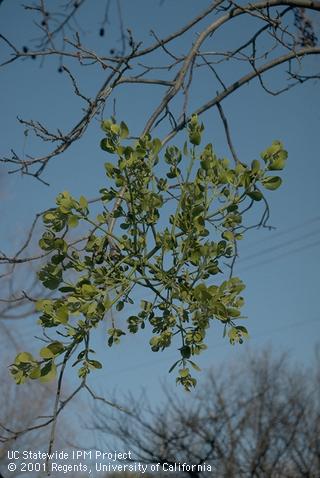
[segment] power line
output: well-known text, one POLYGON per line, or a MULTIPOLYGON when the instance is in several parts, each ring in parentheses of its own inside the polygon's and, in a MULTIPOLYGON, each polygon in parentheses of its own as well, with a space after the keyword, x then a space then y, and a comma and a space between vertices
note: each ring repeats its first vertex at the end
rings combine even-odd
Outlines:
POLYGON ((283 258, 296 253, 313 248, 319 245, 320 245, 320 240, 315 241, 315 242, 305 245, 282 254, 256 263, 248 266, 244 268, 240 267, 240 271, 245 271, 250 269, 255 268, 261 265, 267 264, 283 259, 283 258))
MULTIPOLYGON (((304 250, 308 250, 320 245, 320 239, 311 243, 286 252, 280 255, 250 265, 244 268, 240 267, 241 271, 243 271, 251 269, 267 263, 268 264, 304 250)), ((299 327, 307 323, 316 321, 320 322, 320 318, 315 318, 311 319, 308 319, 285 325, 281 327, 260 332, 253 337, 256 338, 263 337, 267 334, 274 334, 295 327, 299 327)), ((169 362, 176 359, 176 355, 163 357, 141 362, 133 366, 120 369, 117 373, 123 373, 150 365, 162 362, 169 362)), ((313 218, 279 232, 273 235, 272 240, 276 237, 282 236, 320 220, 320 215, 313 218)), ((273 252, 286 246, 288 246, 288 242, 286 241, 272 247, 266 248, 261 251, 240 259, 241 261, 248 260, 252 258, 273 252)), ((320 231, 318 228, 317 230, 303 235, 297 238, 290 240, 289 246, 294 243, 301 241, 318 234, 320 231)), ((221 348, 224 344, 216 345, 216 348, 221 348)))
MULTIPOLYGON (((272 236, 267 238, 269 239, 267 240, 273 240, 273 239, 290 233, 303 227, 307 226, 316 222, 320 221, 320 216, 316 216, 314 217, 309 219, 305 221, 292 226, 285 229, 281 231, 276 232, 270 235, 272 236)), ((254 243, 256 244, 257 243, 257 239, 252 238, 251 240, 246 242, 246 245, 254 243)), ((263 230, 266 232, 264 227, 257 230, 263 230)))
POLYGON ((294 323, 285 325, 281 327, 275 328, 277 329, 272 329, 268 331, 261 332, 254 337, 266 336, 265 335, 270 333, 275 334, 273 333, 281 332, 290 328, 297 327, 304 325, 307 323, 314 322, 319 322, 320 324, 320 320, 317 316, 317 318, 307 319, 302 320, 294 323))
MULTIPOLYGON (((307 323, 316 322, 320 322, 320 318, 316 317, 311 319, 306 319, 282 326, 275 329, 271 329, 263 331, 258 333, 253 336, 255 338, 262 338, 270 334, 274 334, 290 329, 294 327, 299 327, 304 325, 307 323)), ((156 358, 152 360, 144 361, 130 367, 123 368, 116 372, 116 374, 128 372, 132 370, 139 369, 143 367, 150 366, 154 365, 161 362, 170 362, 177 359, 177 354, 173 355, 167 356, 165 358, 161 357, 162 358, 156 358)), ((216 348, 222 348, 225 344, 226 343, 219 344, 214 347, 216 348)))
MULTIPOLYGON (((243 257, 239 256, 239 260, 241 263, 244 261, 250 260, 256 257, 258 257, 262 255, 267 254, 270 252, 274 252, 274 251, 288 246, 288 241, 286 241, 277 245, 277 244, 261 250, 253 254, 250 254, 243 257)), ((317 229, 317 230, 310 232, 299 237, 294 239, 290 239, 289 247, 292 244, 308 238, 313 236, 319 233, 320 229, 317 229)))

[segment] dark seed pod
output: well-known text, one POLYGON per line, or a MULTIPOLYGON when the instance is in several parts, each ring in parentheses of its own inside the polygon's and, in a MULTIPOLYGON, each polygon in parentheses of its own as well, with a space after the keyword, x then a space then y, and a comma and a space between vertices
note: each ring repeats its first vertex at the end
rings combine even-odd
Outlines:
POLYGON ((105 31, 104 28, 100 28, 99 32, 99 36, 102 37, 105 35, 105 31))
POLYGON ((29 50, 27 46, 23 46, 22 50, 23 50, 24 53, 27 53, 29 50))

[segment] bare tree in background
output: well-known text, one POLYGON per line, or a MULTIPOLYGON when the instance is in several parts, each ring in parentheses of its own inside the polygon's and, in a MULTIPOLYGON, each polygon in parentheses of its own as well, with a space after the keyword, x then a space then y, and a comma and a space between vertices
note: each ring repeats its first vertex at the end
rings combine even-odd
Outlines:
MULTIPOLYGON (((7 468, 8 464, 14 460, 8 458, 8 452, 16 451, 21 452, 31 450, 46 451, 49 435, 48 431, 41 425, 44 418, 48 415, 48 410, 52 409, 54 397, 54 387, 37 384, 28 384, 23 389, 16 386, 10 378, 8 374, 2 373, 0 379, 0 475, 7 476, 12 475, 7 468), (14 440, 10 439, 13 433, 18 432, 19 436, 14 440), (25 434, 25 430, 29 430, 29 434, 25 434)), ((71 423, 65 422, 64 428, 60 430, 57 439, 56 447, 66 449, 68 441, 73 438, 73 427, 71 423)), ((42 478, 44 473, 33 470, 32 472, 24 471, 18 472, 19 467, 13 476, 26 476, 34 478, 42 478)), ((20 466, 21 460, 18 463, 20 466)))
POLYGON ((105 434, 106 446, 116 445, 132 451, 135 459, 144 463, 184 463, 197 465, 210 464, 214 472, 193 471, 178 474, 176 476, 233 478, 244 477, 296 478, 301 477, 317 478, 320 467, 320 397, 319 364, 315 370, 297 370, 285 356, 274 358, 267 352, 257 357, 250 355, 240 364, 229 364, 227 371, 220 373, 215 369, 208 373, 206 384, 196 395, 193 401, 180 400, 169 391, 163 404, 156 407, 141 398, 128 397, 124 402, 131 405, 129 414, 110 413, 108 409, 100 407, 94 421, 97 429, 105 434))
MULTIPOLYGON (((164 38, 159 38, 156 32, 150 31, 154 41, 149 45, 144 45, 125 24, 120 0, 116 1, 121 40, 120 48, 111 48, 108 55, 101 53, 106 48, 104 43, 99 51, 93 51, 84 44, 77 18, 83 10, 92 8, 87 0, 61 2, 59 10, 55 10, 56 3, 41 1, 21 5, 25 10, 34 16, 39 35, 38 40, 26 39, 27 46, 20 48, 14 44, 14 39, 0 35, 0 39, 7 47, 7 59, 0 65, 3 69, 20 60, 43 60, 56 57, 60 64, 59 70, 68 76, 74 93, 84 105, 85 114, 75 120, 75 126, 69 131, 49 131, 40 121, 19 119, 27 134, 32 134, 53 147, 51 151, 42 156, 20 157, 12 150, 12 156, 2 156, 1 161, 12 169, 42 180, 44 172, 51 160, 58 157, 83 136, 94 117, 100 114, 106 106, 112 106, 112 100, 121 94, 120 85, 135 84, 142 95, 144 88, 155 87, 155 97, 160 99, 158 105, 150 114, 142 130, 135 133, 140 136, 155 129, 163 122, 168 130, 163 140, 164 144, 174 137, 187 123, 192 113, 202 114, 212 108, 221 106, 222 101, 254 79, 258 79, 263 89, 271 95, 277 95, 297 85, 320 77, 318 72, 303 71, 303 58, 320 54, 316 29, 320 5, 319 1, 303 0, 268 0, 240 5, 232 1, 225 2, 220 0, 208 3, 208 7, 176 31, 164 38), (233 48, 216 50, 211 48, 215 33, 246 17, 253 33, 242 32, 233 48), (217 92, 201 105, 194 111, 188 111, 193 86, 198 87, 198 75, 204 68, 212 75, 212 91, 217 92), (88 68, 103 81, 93 96, 87 97, 81 92, 79 66, 88 68), (273 91, 264 80, 264 73, 283 64, 287 66, 283 77, 284 83, 273 91), (235 63, 231 79, 224 70, 225 66, 230 67, 230 63, 235 63), (163 86, 164 94, 159 96, 159 86, 163 86), (185 35, 185 48, 180 47, 185 35), (178 38, 180 42, 177 52, 175 50, 178 38), (177 104, 173 110, 173 99, 177 104)), ((101 25, 100 36, 105 36, 110 20, 110 7, 113 2, 107 0, 104 19, 97 19, 97 25, 101 25)), ((226 124, 220 108, 222 122, 226 124)))
MULTIPOLYGON (((83 112, 74 118, 73 127, 62 132, 58 123, 54 129, 46 127, 46 120, 18 118, 26 136, 34 138, 32 154, 18 154, 13 144, 10 152, 1 152, 0 160, 11 174, 21 173, 47 184, 46 175, 52 162, 59 161, 74 143, 85 137, 88 129, 94 120, 115 112, 115 102, 119 100, 126 85, 136 86, 134 92, 142 97, 147 88, 153 88, 156 107, 152 106, 143 125, 137 125, 133 137, 141 137, 150 132, 158 134, 163 146, 172 140, 187 124, 193 114, 202 115, 216 107, 225 131, 226 141, 236 165, 241 162, 233 143, 228 121, 222 107, 224 100, 252 81, 257 80, 264 91, 271 95, 278 95, 307 81, 319 79, 320 75, 305 59, 320 55, 318 40, 317 23, 320 10, 320 2, 309 0, 264 0, 240 4, 233 1, 208 1, 205 9, 167 36, 161 38, 155 31, 151 31, 151 41, 144 45, 137 34, 127 25, 122 2, 106 0, 104 18, 98 18, 95 30, 103 39, 111 23, 117 20, 120 45, 112 38, 115 46, 105 53, 105 44, 93 51, 79 24, 93 4, 85 0, 54 2, 41 1, 20 5, 32 17, 37 30, 37 38, 26 38, 25 46, 16 45, 14 34, 9 38, 0 33, 0 40, 7 54, 0 67, 7 68, 24 60, 45 65, 55 60, 59 71, 68 79, 71 95, 75 95, 83 112), (215 35, 223 31, 226 36, 235 23, 246 18, 250 29, 241 28, 233 46, 216 48, 215 35), (101 82, 95 92, 83 93, 82 71, 90 72, 101 82), (212 87, 201 104, 196 101, 203 71, 212 78, 212 87), (265 74, 278 68, 282 81, 271 87, 265 74)), ((212 438, 206 449, 214 461, 221 458, 222 476, 241 476, 249 467, 253 476, 269 473, 268 468, 279 469, 280 458, 265 452, 265 441, 258 441, 255 419, 262 413, 258 402, 246 406, 245 395, 238 392, 229 400, 224 396, 214 405, 225 420, 221 423, 220 416, 208 422, 217 436, 212 436, 201 410, 194 409, 194 421, 201 420, 201 428, 196 427, 187 437, 174 436, 164 441, 164 449, 159 456, 170 457, 171 442, 177 443, 179 454, 196 439, 202 444, 207 435, 212 438), (247 443, 235 443, 236 431, 243 423, 228 412, 230 405, 239 407, 247 418, 245 410, 250 409, 252 424, 245 420, 247 443), (239 461, 247 452, 252 462, 238 463, 233 456, 240 445, 244 448, 237 456, 239 461), (259 451, 257 460, 251 453, 254 446, 259 451)), ((34 302, 39 296, 36 282, 27 290, 14 287, 16 276, 25 264, 37 264, 52 253, 34 251, 34 234, 40 213, 35 218, 23 244, 14 252, 0 251, 2 294, 0 300, 2 319, 30 315, 34 308, 34 302)), ((64 406, 83 388, 94 398, 98 398, 83 379, 80 384, 62 405, 60 398, 65 362, 58 379, 55 405, 51 419, 42 421, 42 426, 53 425, 49 449, 53 445, 56 419, 64 406)), ((296 443, 296 455, 290 457, 287 467, 296 462, 304 470, 305 451, 296 443)), ((296 402, 292 403, 292 416, 306 421, 306 412, 299 415, 300 398, 306 391, 298 389, 296 402)), ((224 391, 212 376, 208 383, 208 390, 217 394, 224 391)), ((270 417, 272 423, 283 418, 275 401, 270 417)), ((169 431, 170 422, 158 424, 161 441, 169 431)), ((274 439, 276 449, 280 453, 288 436, 282 440, 267 436, 263 440, 274 439)), ((207 459, 194 444, 192 458, 197 461, 207 459)), ((8 433, 7 439, 17 438, 21 433, 21 427, 8 433)), ((114 216, 108 224, 108 233, 112 234, 117 220, 114 216)), ((259 225, 265 225, 269 214, 267 206, 259 225)), ((268 428, 260 420, 261 438, 268 428)), ((259 390, 268 401, 268 391, 259 390)), ((175 405, 171 413, 176 414, 180 411, 175 405)), ((6 2, 0 2, 0 9, 6 8, 6 2)), ((314 448, 310 444, 311 456, 314 448)))

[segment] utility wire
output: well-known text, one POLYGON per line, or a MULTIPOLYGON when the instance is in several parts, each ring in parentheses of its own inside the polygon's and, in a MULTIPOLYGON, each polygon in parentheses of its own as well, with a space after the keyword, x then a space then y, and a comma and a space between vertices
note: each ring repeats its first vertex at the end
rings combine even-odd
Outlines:
POLYGON ((284 242, 277 244, 261 250, 252 254, 245 255, 244 257, 239 256, 239 260, 241 264, 244 261, 250 260, 256 257, 273 252, 274 252, 285 247, 291 246, 291 244, 296 243, 300 241, 308 238, 320 233, 320 229, 316 230, 308 233, 301 236, 300 237, 284 241, 284 242))
POLYGON ((256 263, 243 268, 239 267, 240 270, 243 271, 250 270, 250 269, 258 267, 262 265, 272 263, 279 260, 283 259, 283 258, 299 252, 308 250, 320 245, 320 239, 314 242, 300 247, 284 253, 282 254, 256 263))
MULTIPOLYGON (((244 257, 240 259, 241 262, 247 260, 276 251, 284 247, 308 238, 318 234, 320 231, 319 229, 303 235, 297 238, 290 239, 290 242, 286 241, 272 247, 266 248, 259 252, 244 257)), ((286 252, 280 255, 250 265, 244 268, 242 268, 240 264, 240 270, 243 271, 258 267, 264 264, 268 264, 304 250, 308 250, 320 245, 320 239, 311 243, 286 252)), ((304 325, 311 322, 320 322, 320 318, 313 318, 300 321, 282 326, 275 329, 266 330, 254 335, 254 338, 264 337, 267 334, 272 334, 304 325)), ((151 366, 157 363, 164 362, 170 363, 171 361, 176 359, 176 355, 168 356, 163 359, 163 357, 141 362, 136 365, 118 370, 117 374, 126 372, 148 366, 151 366)), ((317 216, 302 223, 297 224, 275 234, 269 239, 272 240, 277 237, 283 236, 301 228, 314 223, 320 220, 320 216, 317 216)), ((221 348, 224 344, 216 345, 216 348, 221 348)))
MULTIPOLYGON (((307 319, 289 324, 284 325, 275 329, 271 329, 260 332, 254 335, 254 338, 262 338, 266 336, 266 335, 278 333, 295 327, 299 327, 304 325, 307 323, 316 322, 320 322, 320 318, 315 317, 311 319, 307 319)), ((116 371, 116 374, 128 372, 137 369, 148 366, 151 366, 161 362, 163 363, 167 362, 169 363, 177 359, 177 355, 171 355, 164 358, 156 358, 152 360, 141 362, 136 365, 133 365, 116 371)), ((219 344, 214 347, 216 348, 221 348, 226 344, 222 343, 224 344, 219 344)))
MULTIPOLYGON (((289 227, 285 229, 271 234, 271 237, 266 238, 269 240, 273 240, 274 239, 290 233, 308 225, 313 224, 319 221, 320 221, 320 216, 316 216, 314 217, 309 219, 305 221, 289 227)), ((255 239, 253 238, 245 242, 246 246, 252 244, 257 244, 257 238, 255 239)), ((264 227, 264 232, 266 232, 264 227)), ((258 230, 262 230, 261 228, 258 230)))

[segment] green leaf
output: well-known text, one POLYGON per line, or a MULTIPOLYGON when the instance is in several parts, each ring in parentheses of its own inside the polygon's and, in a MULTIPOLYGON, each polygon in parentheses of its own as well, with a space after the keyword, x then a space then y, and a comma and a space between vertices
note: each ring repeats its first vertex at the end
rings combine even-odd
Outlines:
POLYGON ((113 143, 107 138, 105 138, 101 140, 100 145, 101 149, 108 152, 112 154, 115 152, 115 147, 113 143))
POLYGON ((248 335, 249 335, 247 330, 246 327, 242 326, 237 326, 237 328, 236 326, 237 330, 241 331, 243 334, 248 335))
POLYGON ((40 351, 40 356, 45 359, 51 359, 53 358, 55 354, 47 347, 42 347, 40 351))
POLYGON ((285 151, 283 150, 279 152, 278 152, 275 158, 271 161, 268 169, 271 170, 281 170, 284 168, 288 155, 289 154, 285 151))
POLYGON ((259 172, 260 168, 260 162, 257 160, 253 160, 251 164, 251 169, 253 173, 255 173, 259 172))
POLYGON ((88 362, 92 367, 96 369, 101 369, 102 367, 102 365, 99 361, 95 360, 88 360, 88 362))
POLYGON ((223 238, 229 241, 233 242, 234 240, 234 233, 231 231, 224 231, 222 235, 222 239, 223 238))
POLYGON ((83 284, 81 287, 82 294, 84 297, 85 298, 91 298, 95 296, 97 292, 96 288, 93 286, 89 284, 83 284))
POLYGON ((48 348, 56 355, 60 354, 64 349, 64 347, 62 343, 58 341, 55 341, 48 345, 48 348))
POLYGON ((201 141, 201 134, 198 130, 190 132, 189 136, 190 142, 194 145, 200 145, 201 141))
POLYGON ((48 311, 49 308, 52 309, 53 305, 51 300, 47 299, 42 299, 44 300, 38 300, 35 305, 35 309, 37 312, 44 311, 48 311))
POLYGON ((140 305, 141 309, 147 312, 149 312, 152 308, 152 303, 148 301, 144 300, 141 300, 140 305))
POLYGON ((160 139, 156 138, 154 138, 152 142, 152 150, 154 154, 156 154, 160 151, 162 147, 162 143, 160 139))
POLYGON ((29 378, 34 380, 35 379, 39 379, 41 375, 41 370, 39 366, 35 367, 29 374, 29 378))
POLYGON ((110 132, 109 131, 111 127, 112 122, 109 120, 104 120, 103 122, 102 120, 101 126, 102 130, 106 132, 110 132))
POLYGON ((194 362, 190 360, 188 360, 188 364, 189 362, 193 368, 197 371, 200 372, 201 370, 201 368, 194 362))
POLYGON ((129 134, 129 130, 127 126, 124 122, 121 122, 120 125, 120 137, 121 139, 125 139, 127 138, 129 134))
POLYGON ((119 301, 116 305, 116 309, 117 311, 121 311, 124 307, 124 303, 123 301, 119 301))
POLYGON ((34 361, 33 357, 30 353, 24 352, 17 354, 15 361, 17 363, 30 363, 34 361))
POLYGON ((111 347, 113 344, 114 340, 112 336, 111 335, 108 339, 108 343, 107 341, 109 347, 111 347))
POLYGON ((110 129, 113 134, 118 135, 120 134, 120 125, 119 125, 115 123, 111 124, 111 125, 110 129))
POLYGON ((188 359, 191 355, 191 350, 190 346, 186 345, 184 346, 179 349, 182 357, 186 359, 188 359))
POLYGON ((57 309, 55 319, 59 322, 64 324, 68 322, 68 318, 69 314, 67 306, 62 306, 57 309))
POLYGON ((87 209, 88 207, 88 203, 87 199, 83 196, 81 196, 79 200, 79 205, 81 209, 87 209))
POLYGON ((270 175, 269 177, 265 177, 262 181, 263 186, 267 189, 270 190, 275 190, 279 188, 282 182, 281 178, 277 176, 271 177, 270 175))
POLYGON ((188 368, 183 368, 179 370, 179 375, 183 378, 187 377, 189 374, 190 373, 188 368))
POLYGON ((62 286, 64 287, 60 287, 59 290, 59 291, 64 293, 65 292, 74 292, 75 288, 71 286, 62 286))
POLYGON ((54 342, 53 342, 46 347, 43 347, 40 351, 40 356, 45 359, 51 359, 57 355, 59 355, 64 349, 63 343, 56 341, 54 342))
POLYGON ((79 221, 77 216, 74 215, 70 215, 68 218, 68 225, 70 228, 74 228, 78 226, 79 221))
POLYGON ((52 212, 48 212, 43 215, 43 220, 46 224, 47 223, 54 221, 56 219, 56 215, 52 212))
POLYGON ((194 288, 193 293, 194 296, 196 300, 201 301, 208 301, 208 300, 212 299, 212 295, 209 291, 204 283, 201 283, 194 288))
POLYGON ((252 199, 255 201, 259 201, 263 198, 263 194, 258 190, 253 190, 255 191, 248 192, 247 195, 252 199))
POLYGON ((54 379, 55 379, 57 371, 56 370, 56 365, 53 363, 55 362, 48 362, 41 370, 41 374, 39 380, 43 383, 51 381, 54 379))
POLYGON ((109 162, 106 162, 104 165, 106 171, 110 176, 113 173, 114 169, 115 169, 113 164, 109 162))

